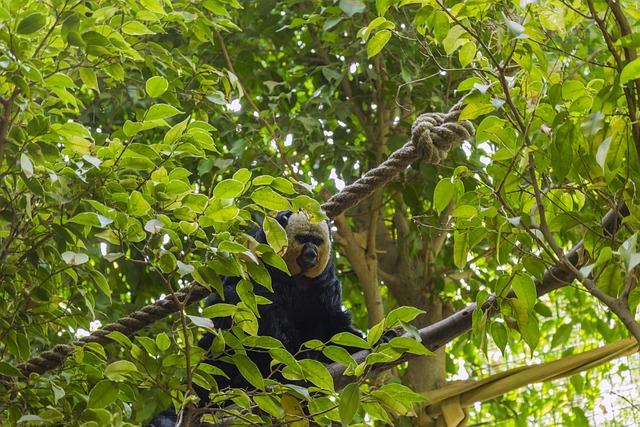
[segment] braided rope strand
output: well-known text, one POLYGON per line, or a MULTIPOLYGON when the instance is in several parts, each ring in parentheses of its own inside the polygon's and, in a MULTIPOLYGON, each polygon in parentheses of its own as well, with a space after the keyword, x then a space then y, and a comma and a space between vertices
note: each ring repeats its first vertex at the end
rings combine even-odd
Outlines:
MULTIPOLYGON (((51 349, 31 358, 26 362, 20 364, 16 367, 26 376, 32 373, 43 374, 63 365, 64 361, 75 351, 74 346, 83 346, 88 343, 94 342, 103 345, 109 344, 112 340, 107 335, 114 331, 120 332, 128 336, 178 311, 178 306, 173 299, 163 299, 146 306, 115 322, 107 325, 85 337, 79 339, 72 344, 58 344, 51 349)), ((176 297, 187 306, 203 299, 211 293, 208 289, 198 284, 193 284, 176 292, 176 297)))
POLYGON ((377 189, 387 184, 398 174, 407 168, 410 164, 419 159, 432 164, 437 164, 446 158, 448 153, 456 142, 469 139, 475 132, 472 124, 468 121, 456 122, 459 115, 459 106, 455 105, 449 113, 427 113, 418 117, 412 127, 412 140, 390 155, 388 159, 377 167, 369 171, 365 175, 336 194, 322 206, 328 217, 333 219, 369 196, 377 189))

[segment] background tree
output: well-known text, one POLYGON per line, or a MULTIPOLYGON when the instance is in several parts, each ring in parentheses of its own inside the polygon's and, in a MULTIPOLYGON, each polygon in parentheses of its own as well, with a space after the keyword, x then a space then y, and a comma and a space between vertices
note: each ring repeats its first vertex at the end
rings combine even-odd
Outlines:
MULTIPOLYGON (((173 401, 195 411, 193 384, 215 389, 215 372, 201 362, 204 352, 194 345, 213 316, 233 314, 247 336, 240 340, 225 332, 215 345, 256 346, 277 355, 292 376, 311 380, 313 394, 290 385, 262 394, 263 379, 247 364, 236 359, 258 392, 221 391, 220 400, 233 398, 234 408, 209 407, 210 416, 237 416, 244 423, 267 423, 268 415, 299 423, 301 400, 317 424, 382 421, 426 426, 418 393, 441 388, 454 373, 483 377, 498 348, 506 358, 548 360, 555 348, 570 354, 630 335, 640 339, 635 313, 638 302, 637 200, 639 132, 636 121, 640 72, 635 5, 618 2, 499 2, 379 1, 299 2, 173 1, 49 2, 0 1, 0 267, 1 419, 6 423, 121 425, 143 422, 173 401), (241 306, 212 309, 185 308, 174 292, 192 281, 217 289, 220 275, 242 275, 268 287, 261 262, 277 264, 278 238, 257 254, 242 246, 242 231, 271 210, 303 207, 317 213, 321 188, 333 193, 380 163, 410 138, 410 126, 418 113, 446 111, 464 95, 468 95, 460 118, 474 120, 478 133, 437 166, 417 162, 390 184, 335 221, 346 307, 352 309, 359 325, 376 337, 385 316, 401 305, 425 311, 412 322, 418 328, 441 320, 472 302, 490 302, 501 311, 494 319, 480 309, 473 313, 473 332, 433 355, 413 359, 380 379, 335 391, 326 371, 316 364, 297 364, 275 343, 254 339, 257 303, 248 286, 241 306), (180 309, 170 322, 160 322, 131 338, 114 332, 115 345, 79 347, 61 372, 26 378, 15 367, 33 355, 118 319, 161 296, 173 299, 180 309), (577 282, 537 300, 534 283, 549 266, 562 266, 577 282), (618 235, 607 235, 598 224, 607 210, 629 210, 618 235), (565 254, 583 240, 579 267, 568 265, 565 254), (248 411, 257 404, 263 416, 248 411)), ((556 407, 566 425, 588 425, 583 409, 569 403, 577 392, 592 405, 605 370, 572 377, 570 386, 553 394, 532 390, 505 396, 475 410, 477 419, 505 420, 524 426, 556 407)), ((404 350, 424 352, 398 340, 380 348, 362 366, 325 348, 330 357, 360 374, 375 361, 393 361, 404 350)), ((402 309, 387 317, 386 327, 410 320, 418 311, 402 309)))

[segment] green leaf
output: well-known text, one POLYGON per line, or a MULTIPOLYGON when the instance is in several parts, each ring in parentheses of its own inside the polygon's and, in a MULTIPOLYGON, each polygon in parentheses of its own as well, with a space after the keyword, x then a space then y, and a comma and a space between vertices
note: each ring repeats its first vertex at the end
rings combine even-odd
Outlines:
POLYGON ((494 341, 500 350, 503 355, 505 354, 505 350, 508 342, 508 331, 504 323, 498 322, 492 322, 490 329, 490 333, 494 341))
POLYGON ((412 408, 408 408, 395 398, 391 396, 387 393, 382 390, 375 390, 371 392, 371 397, 372 397, 395 413, 402 415, 408 415, 411 409, 412 408))
POLYGON ((626 65, 623 69, 620 76, 620 83, 625 84, 632 80, 640 79, 640 58, 637 58, 626 65))
POLYGON ((70 222, 84 225, 88 225, 103 228, 112 223, 114 223, 112 219, 105 217, 94 212, 83 212, 75 216, 67 221, 70 222))
POLYGON ((375 34, 367 44, 367 57, 370 58, 378 54, 385 46, 391 38, 391 32, 388 30, 381 30, 375 34))
POLYGON ((397 401, 406 406, 404 407, 410 408, 412 403, 417 402, 428 402, 428 399, 420 394, 416 393, 406 386, 398 383, 391 383, 383 385, 379 390, 386 393, 397 401))
POLYGON ((146 85, 146 91, 149 96, 153 98, 161 96, 167 90, 168 86, 168 81, 164 77, 160 76, 154 76, 147 80, 146 85))
POLYGON ((362 41, 366 43, 370 35, 373 31, 374 30, 387 21, 385 18, 380 16, 380 17, 376 18, 370 22, 366 28, 360 30, 361 34, 362 41))
POLYGON ((534 307, 537 299, 537 293, 535 284, 531 277, 521 274, 516 274, 513 278, 511 285, 517 297, 522 303, 528 312, 533 312, 534 307))
POLYGON ((551 349, 555 348, 564 344, 568 341, 570 337, 574 327, 573 323, 564 323, 558 327, 556 331, 553 335, 553 338, 551 342, 551 349))
POLYGON ((85 67, 82 67, 79 72, 81 79, 86 86, 98 92, 100 92, 98 81, 95 73, 93 69, 85 67))
MULTIPOLYGON (((433 15, 433 24, 434 37, 439 43, 443 43, 449 34, 450 30, 450 23, 448 15, 444 11, 436 10, 433 15)), ((455 29, 451 34, 458 34, 455 29)))
MULTIPOLYGON (((225 222, 231 221, 236 218, 240 211, 237 206, 232 205, 228 205, 224 206, 211 203, 205 212, 206 217, 214 221, 225 222)), ((204 228, 205 225, 201 223, 204 228)))
POLYGON ((462 270, 466 265, 469 253, 469 232, 464 232, 454 231, 454 246, 453 253, 454 263, 458 269, 462 270))
POLYGON ((104 408, 115 402, 119 394, 118 384, 112 381, 104 380, 96 384, 90 392, 87 407, 90 408, 104 408))
POLYGON ((64 20, 60 30, 62 36, 66 36, 70 32, 77 32, 80 27, 80 19, 77 13, 72 13, 64 20))
POLYGON ((576 143, 572 142, 576 139, 572 136, 575 126, 570 123, 565 123, 557 128, 554 133, 550 147, 552 171, 556 176, 559 182, 563 182, 571 169, 575 152, 578 148, 576 143))
POLYGON ((330 341, 336 344, 347 347, 353 347, 365 349, 369 349, 372 347, 365 340, 351 333, 346 332, 342 332, 337 334, 332 337, 330 341))
POLYGON ((138 373, 137 367, 132 362, 125 360, 120 360, 112 363, 107 366, 104 372, 104 376, 113 381, 125 380, 129 377, 138 373))
POLYGON ((129 337, 128 337, 122 333, 117 331, 112 331, 106 336, 123 347, 127 349, 131 349, 133 345, 129 337))
POLYGON ((127 211, 130 215, 139 217, 145 215, 149 211, 151 207, 149 203, 145 199, 143 195, 138 191, 133 191, 130 196, 128 200, 128 209, 127 211))
POLYGON ((460 115, 459 120, 472 120, 479 117, 490 113, 495 111, 495 106, 490 103, 471 102, 465 106, 460 115))
POLYGON ((37 422, 37 423, 50 422, 51 420, 46 419, 36 415, 22 415, 17 421, 18 425, 19 424, 30 421, 37 422))
POLYGON ((168 118, 179 114, 184 113, 171 105, 167 104, 155 104, 149 108, 144 117, 144 121, 148 121, 168 118))
POLYGON ((282 343, 278 340, 269 336, 248 336, 242 340, 243 346, 253 348, 269 349, 274 348, 282 348, 282 343))
POLYGON ((177 261, 174 255, 170 252, 165 251, 160 256, 158 260, 158 266, 160 270, 164 273, 168 274, 174 271, 177 267, 177 261))
POLYGON ((0 362, 0 374, 13 377, 23 377, 23 375, 20 370, 19 370, 12 365, 4 361, 0 362))
POLYGON ((111 289, 106 279, 103 274, 99 271, 97 270, 93 270, 92 272, 91 270, 91 275, 94 280, 94 282, 98 287, 107 297, 111 298, 111 289))
POLYGON ((414 307, 407 306, 403 306, 395 309, 390 312, 386 317, 386 328, 393 328, 399 326, 400 322, 409 322, 415 319, 418 315, 426 313, 424 311, 414 307))
POLYGON ((96 46, 103 47, 110 46, 111 44, 110 40, 105 36, 93 30, 90 30, 82 34, 82 38, 83 42, 90 46, 96 46))
POLYGON ((78 47, 82 47, 86 46, 86 43, 82 37, 79 33, 74 31, 71 31, 67 34, 66 39, 69 45, 78 47))
POLYGON ((264 220, 263 225, 263 229, 267 238, 267 242, 273 249, 277 254, 284 254, 284 252, 288 246, 288 241, 286 231, 278 221, 271 217, 267 216, 264 220))
POLYGON ((222 283, 220 278, 216 272, 212 268, 204 266, 200 266, 192 273, 192 277, 200 284, 206 287, 213 287, 221 295, 223 294, 222 289, 222 283))
POLYGON ((618 297, 619 292, 624 283, 623 282, 621 267, 617 264, 613 263, 606 266, 600 275, 597 280, 597 286, 604 292, 608 295, 614 297, 618 297))
POLYGON ((31 34, 41 29, 46 23, 46 19, 45 15, 39 12, 33 12, 20 21, 16 30, 17 34, 27 35, 31 34))
POLYGON ((282 419, 284 412, 279 400, 273 396, 269 395, 258 395, 253 397, 254 402, 258 405, 259 408, 263 410, 277 419, 282 419))
MULTIPOLYGON (((467 43, 467 32, 461 25, 456 25, 448 29, 446 37, 441 41, 447 55, 451 55, 456 49, 467 43)), ((448 28, 450 24, 447 16, 443 16, 445 12, 439 11, 437 17, 439 26, 436 29, 436 38, 440 38, 439 32, 443 33, 445 28, 448 28), (445 17, 446 19, 446 27, 443 26, 445 17)))
POLYGON ((340 420, 343 425, 349 425, 360 407, 360 403, 359 388, 357 383, 350 383, 341 391, 338 409, 339 410, 340 420))
POLYGON ((449 203, 453 198, 455 186, 452 178, 442 178, 438 183, 435 188, 433 198, 434 198, 433 203, 435 209, 441 214, 447 207, 449 203))
POLYGON ((165 14, 164 10, 162 6, 162 2, 158 0, 140 0, 140 4, 147 9, 153 12, 158 13, 163 15, 165 14))
POLYGON ((381 425, 394 425, 390 418, 386 410, 378 402, 366 401, 362 401, 360 404, 366 414, 376 420, 382 421, 384 423, 381 425))
POLYGON ((385 323, 384 318, 382 321, 370 328, 369 332, 366 338, 370 346, 376 345, 384 332, 385 328, 385 323))
POLYGON ((324 364, 316 360, 308 359, 299 360, 299 363, 304 373, 306 379, 323 390, 334 391, 334 386, 333 379, 327 370, 324 364))
POLYGON ((262 187, 253 192, 251 198, 255 203, 268 209, 277 211, 284 210, 292 210, 289 201, 285 198, 268 187, 262 187))
POLYGON ((468 66, 475 57, 477 49, 475 43, 471 42, 466 42, 462 47, 459 52, 459 60, 462 67, 468 66))
POLYGON ((225 199, 231 199, 236 198, 242 194, 244 189, 244 184, 241 182, 234 179, 227 179, 218 183, 214 188, 214 197, 225 199))
POLYGON ((527 327, 522 335, 525 342, 528 345, 532 352, 536 349, 539 343, 540 338, 539 324, 537 318, 533 314, 529 314, 528 319, 527 327))
MULTIPOLYGON (((159 354, 157 346, 154 340, 148 337, 139 336, 135 338, 138 343, 146 350, 147 354, 153 357, 155 357, 159 354)), ((137 345, 132 348, 132 354, 138 351, 139 347, 137 345)))
POLYGON ((250 384, 259 389, 264 389, 264 382, 263 377, 255 363, 245 354, 240 354, 236 353, 231 356, 233 362, 240 372, 241 374, 250 384))
POLYGON ((341 364, 348 367, 348 366, 355 365, 355 361, 349 352, 345 348, 338 346, 330 345, 326 345, 322 350, 323 355, 333 361, 341 364))
POLYGON ((130 21, 123 25, 121 29, 123 33, 130 35, 142 35, 155 34, 153 31, 149 30, 149 28, 140 22, 136 21, 130 21))
POLYGON ((218 250, 225 251, 235 253, 244 253, 248 249, 243 245, 234 241, 227 241, 229 240, 221 242, 218 246, 218 250))
POLYGON ((244 184, 248 183, 251 178, 252 174, 249 170, 245 168, 241 168, 233 174, 233 179, 241 182, 244 184))
POLYGON ((402 353, 410 353, 420 355, 432 355, 433 353, 420 343, 413 339, 408 337, 401 337, 392 338, 392 340, 387 344, 391 347, 398 350, 402 353))
POLYGON ((163 142, 165 144, 170 145, 174 143, 183 135, 186 128, 189 122, 190 118, 188 116, 186 119, 173 126, 165 135, 163 142))
POLYGON ((68 76, 62 73, 55 73, 45 78, 45 84, 49 87, 75 88, 76 86, 72 79, 68 76))
POLYGON ((463 219, 470 219, 476 216, 477 214, 477 209, 473 206, 467 205, 457 206, 456 209, 452 212, 452 216, 455 217, 463 219))
POLYGON ((144 226, 144 230, 150 233, 155 234, 161 233, 166 224, 161 220, 159 219, 154 219, 147 221, 144 226))
MULTIPOLYGON (((261 263, 246 263, 247 271, 252 279, 257 283, 263 286, 267 289, 273 292, 271 276, 265 266, 261 263)), ((255 257, 252 252, 243 252, 245 256, 255 257)))
POLYGON ((104 68, 104 71, 110 76, 114 79, 118 81, 124 81, 124 80, 125 75, 123 67, 118 63, 112 63, 104 68))
POLYGON ((156 336, 155 342, 157 346, 160 351, 165 351, 170 348, 171 342, 169 338, 166 333, 163 332, 156 336))
POLYGON ((239 308, 235 305, 223 303, 218 303, 211 306, 205 308, 202 312, 202 316, 208 318, 225 317, 230 316, 236 313, 239 308))

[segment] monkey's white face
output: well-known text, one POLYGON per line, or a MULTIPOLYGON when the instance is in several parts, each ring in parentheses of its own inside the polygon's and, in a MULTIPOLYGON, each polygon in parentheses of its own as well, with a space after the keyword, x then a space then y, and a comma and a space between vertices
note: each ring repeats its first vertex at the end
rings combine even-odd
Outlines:
POLYGON ((294 213, 290 217, 285 229, 287 233, 288 243, 288 247, 283 257, 292 276, 301 274, 309 278, 313 278, 319 276, 325 269, 329 261, 331 251, 330 244, 330 235, 328 224, 324 221, 316 223, 311 223, 307 215, 303 213, 294 213))

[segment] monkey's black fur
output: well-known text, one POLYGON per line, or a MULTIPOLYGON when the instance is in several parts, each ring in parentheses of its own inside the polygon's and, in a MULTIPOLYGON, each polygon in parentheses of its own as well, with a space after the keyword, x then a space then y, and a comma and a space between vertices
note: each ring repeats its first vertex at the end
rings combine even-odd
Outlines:
MULTIPOLYGON (((273 293, 258 284, 254 285, 254 293, 268 299, 273 303, 259 306, 258 335, 276 337, 292 355, 297 353, 304 342, 315 339, 325 342, 339 332, 349 332, 362 337, 362 333, 353 326, 351 316, 342 306, 341 283, 337 276, 331 246, 331 238, 328 223, 308 223, 303 214, 294 214, 288 210, 277 214, 276 219, 287 232, 289 243, 288 253, 284 257, 293 276, 267 265, 272 281, 273 293), (322 270, 322 262, 327 263, 322 270)), ((220 389, 228 386, 243 388, 252 388, 234 365, 212 360, 208 362, 223 370, 230 378, 216 377, 220 389)), ((241 301, 236 291, 239 277, 228 277, 223 280, 224 303, 235 304, 241 301)), ((271 359, 268 353, 248 352, 249 356, 265 377, 269 375, 271 359)), ((172 407, 154 418, 149 426, 167 427, 176 425, 176 415, 172 407)), ((215 335, 208 333, 199 341, 199 347, 210 349, 215 335)), ((222 329, 230 329, 232 325, 230 317, 215 320, 215 326, 222 329)), ((260 228, 249 233, 260 243, 267 243, 264 230, 260 228)), ((209 401, 209 390, 199 389, 198 393, 201 399, 201 405, 209 401)), ((207 306, 222 302, 221 296, 215 293, 207 300, 207 306)), ((205 426, 196 422, 192 426, 205 426)))

